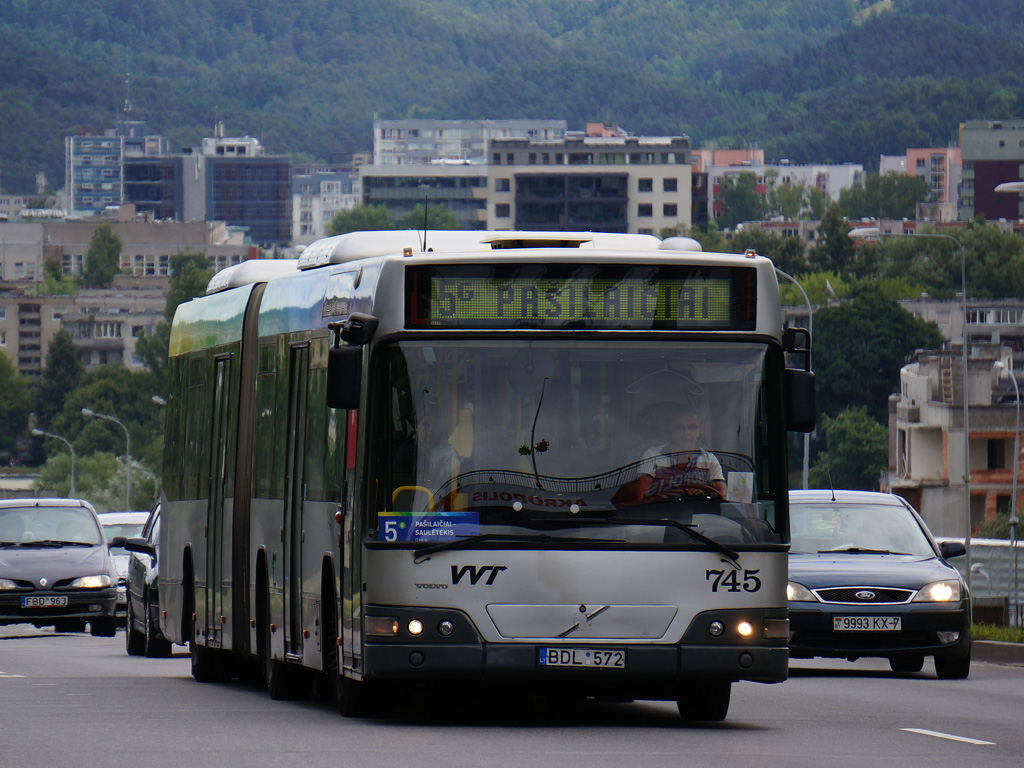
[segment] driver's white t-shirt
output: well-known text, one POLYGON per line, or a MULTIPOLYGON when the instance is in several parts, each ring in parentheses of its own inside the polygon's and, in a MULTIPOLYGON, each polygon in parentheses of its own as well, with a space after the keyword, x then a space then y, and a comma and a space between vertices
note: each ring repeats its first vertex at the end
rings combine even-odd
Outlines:
POLYGON ((653 481, 644 494, 645 498, 655 498, 665 495, 670 495, 675 490, 696 484, 711 485, 716 481, 725 481, 722 468, 716 457, 708 451, 680 452, 673 455, 666 455, 667 444, 649 449, 643 456, 643 462, 639 467, 639 472, 651 477, 653 481))

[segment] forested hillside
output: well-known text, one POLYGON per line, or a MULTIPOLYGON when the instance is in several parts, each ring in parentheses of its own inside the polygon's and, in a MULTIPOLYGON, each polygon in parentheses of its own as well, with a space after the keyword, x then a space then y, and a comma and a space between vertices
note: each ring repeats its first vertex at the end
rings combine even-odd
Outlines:
POLYGON ((79 126, 107 127, 123 116, 126 71, 131 73, 131 114, 170 139, 173 148, 196 145, 222 119, 229 133, 258 136, 272 152, 325 160, 332 153, 370 149, 372 117, 563 118, 575 129, 588 120, 613 121, 638 134, 690 134, 697 143, 759 144, 773 160, 877 163, 878 154, 954 140, 957 124, 966 119, 1024 114, 1024 20, 1019 0, 897 0, 892 4, 855 0, 376 0, 372 3, 343 0, 98 0, 84 4, 55 0, 4 0, 0 5, 0 178, 3 191, 31 191, 40 169, 57 188, 63 180, 63 138, 79 126))

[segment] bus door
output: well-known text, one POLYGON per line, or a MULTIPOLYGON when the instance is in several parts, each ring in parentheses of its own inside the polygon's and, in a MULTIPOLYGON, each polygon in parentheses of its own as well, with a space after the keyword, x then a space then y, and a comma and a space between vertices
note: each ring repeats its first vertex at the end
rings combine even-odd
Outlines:
POLYGON ((206 604, 207 645, 220 648, 222 641, 224 606, 223 582, 224 564, 224 509, 227 474, 230 374, 231 357, 225 356, 214 360, 214 379, 212 409, 210 465, 210 483, 206 531, 207 581, 208 598, 206 604))
POLYGON ((306 435, 307 379, 309 361, 309 346, 292 347, 290 354, 288 404, 287 416, 283 541, 285 583, 284 592, 285 654, 300 654, 302 645, 302 538, 303 524, 302 513, 305 494, 304 469, 306 435))

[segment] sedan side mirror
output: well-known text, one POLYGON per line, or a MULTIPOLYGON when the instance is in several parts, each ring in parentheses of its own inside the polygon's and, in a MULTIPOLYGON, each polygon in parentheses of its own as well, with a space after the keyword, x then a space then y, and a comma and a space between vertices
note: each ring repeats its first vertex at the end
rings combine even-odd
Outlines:
POLYGON ((960 542, 950 541, 944 541, 939 544, 940 552, 944 559, 948 559, 966 555, 966 548, 964 544, 960 542))
POLYGON ((156 548, 144 538, 139 537, 125 540, 122 546, 128 551, 148 555, 151 557, 156 557, 156 548))

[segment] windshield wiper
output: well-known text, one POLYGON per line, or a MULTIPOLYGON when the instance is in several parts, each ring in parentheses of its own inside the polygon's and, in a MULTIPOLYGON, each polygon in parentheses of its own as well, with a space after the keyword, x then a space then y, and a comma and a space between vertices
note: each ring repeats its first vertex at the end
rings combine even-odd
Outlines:
MULTIPOLYGON (((594 543, 597 539, 582 537, 559 537, 546 534, 508 534, 486 533, 464 538, 441 542, 423 547, 414 551, 414 562, 418 563, 429 557, 429 555, 438 552, 469 547, 477 543, 493 541, 501 541, 531 543, 594 543)), ((623 543, 621 539, 601 539, 602 542, 623 543)))
POLYGON ((827 550, 819 550, 818 554, 831 553, 873 554, 882 554, 905 555, 910 554, 903 552, 895 552, 890 550, 882 549, 864 548, 855 546, 853 547, 842 548, 827 550))
POLYGON ((682 531, 695 540, 704 544, 728 558, 733 566, 740 569, 738 560, 739 553, 716 540, 696 530, 693 525, 684 524, 672 519, 640 519, 612 517, 608 518, 575 518, 548 520, 547 522, 571 522, 578 524, 582 523, 600 525, 633 525, 671 527, 682 531))
POLYGON ((66 546, 84 546, 88 547, 97 546, 96 544, 80 541, 59 540, 47 539, 21 543, 25 546, 53 547, 58 548, 66 546))

